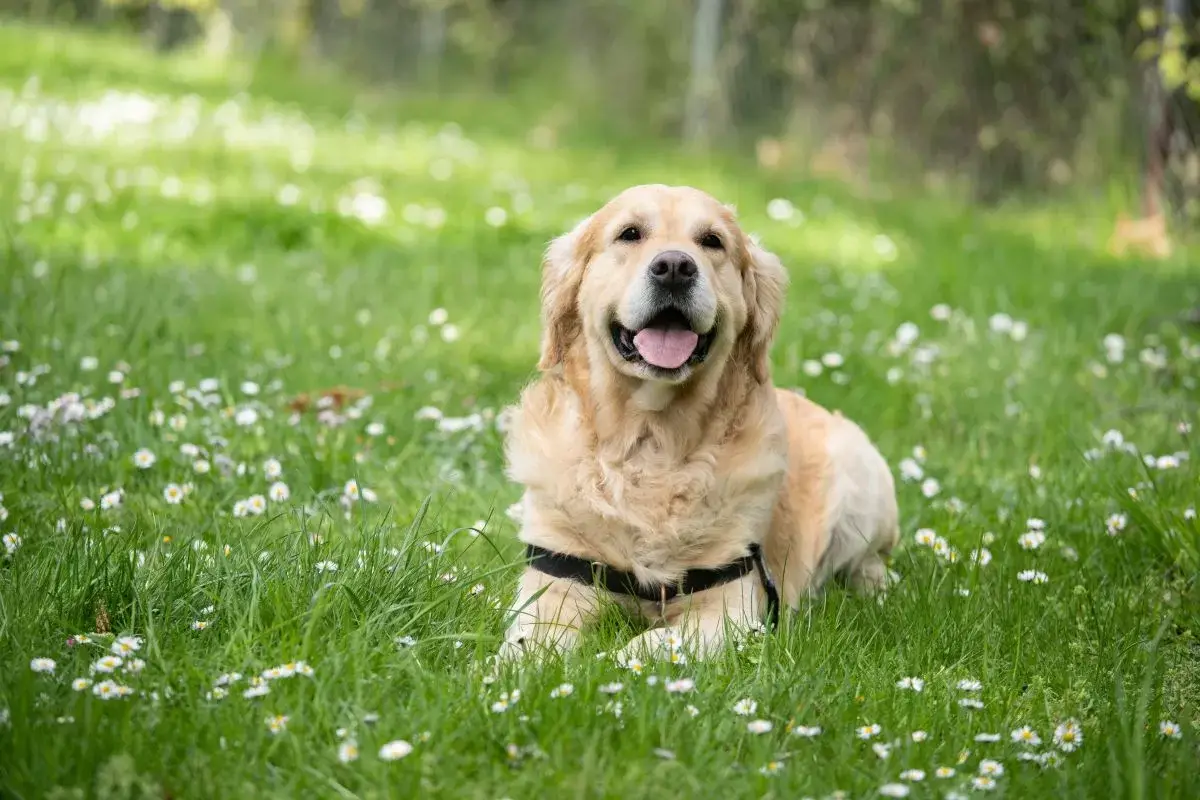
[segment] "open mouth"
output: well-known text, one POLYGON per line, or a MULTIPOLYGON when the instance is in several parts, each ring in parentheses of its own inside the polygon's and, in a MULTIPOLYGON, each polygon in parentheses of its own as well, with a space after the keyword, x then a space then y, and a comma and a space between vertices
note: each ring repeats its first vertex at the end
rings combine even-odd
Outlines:
POLYGON ((693 330, 690 322, 683 312, 675 308, 668 308, 658 313, 637 331, 631 330, 614 321, 611 326, 612 339, 619 355, 626 361, 632 363, 644 363, 662 370, 671 371, 703 362, 709 351, 716 329, 715 324, 710 331, 701 334, 693 330))

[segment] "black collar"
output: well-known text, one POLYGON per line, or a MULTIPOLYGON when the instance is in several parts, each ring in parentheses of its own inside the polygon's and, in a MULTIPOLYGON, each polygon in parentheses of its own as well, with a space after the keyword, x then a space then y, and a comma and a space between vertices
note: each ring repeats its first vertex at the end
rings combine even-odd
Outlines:
POLYGON ((769 617, 772 627, 778 623, 780 608, 778 592, 766 569, 760 546, 756 543, 750 546, 750 554, 719 568, 688 570, 678 584, 663 584, 648 587, 638 582, 633 573, 612 568, 605 564, 549 550, 533 544, 527 544, 527 557, 532 568, 553 577, 572 580, 583 584, 598 585, 610 592, 635 596, 643 600, 663 603, 678 596, 698 592, 734 581, 753 571, 757 572, 767 596, 769 617))

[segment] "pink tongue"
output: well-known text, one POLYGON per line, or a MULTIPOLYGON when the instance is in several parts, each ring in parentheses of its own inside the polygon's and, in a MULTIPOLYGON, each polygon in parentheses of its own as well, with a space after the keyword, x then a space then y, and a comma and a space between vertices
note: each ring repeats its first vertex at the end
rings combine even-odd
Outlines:
POLYGON ((651 365, 665 369, 675 369, 686 363, 696 349, 699 337, 695 332, 684 329, 663 329, 647 328, 636 333, 633 339, 634 344, 642 358, 651 365))

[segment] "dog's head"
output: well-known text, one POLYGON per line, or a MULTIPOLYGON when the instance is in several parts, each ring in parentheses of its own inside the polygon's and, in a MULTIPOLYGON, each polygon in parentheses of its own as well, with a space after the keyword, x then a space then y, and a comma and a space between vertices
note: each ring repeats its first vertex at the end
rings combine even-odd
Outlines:
POLYGON ((582 339, 592 370, 605 364, 624 375, 641 381, 677 385, 723 370, 730 359, 741 359, 758 382, 769 381, 768 351, 779 317, 788 278, 778 259, 758 246, 738 225, 732 211, 707 194, 693 188, 651 185, 629 188, 549 246, 543 265, 543 339, 539 367, 546 371, 562 363, 569 349, 582 339))

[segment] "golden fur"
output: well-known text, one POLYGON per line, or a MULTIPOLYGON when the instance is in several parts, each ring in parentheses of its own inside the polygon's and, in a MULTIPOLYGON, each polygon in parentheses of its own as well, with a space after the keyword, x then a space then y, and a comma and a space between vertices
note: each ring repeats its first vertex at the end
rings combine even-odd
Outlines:
MULTIPOLYGON (((541 376, 525 389, 514 412, 507 442, 509 475, 524 488, 521 540, 630 571, 647 584, 676 582, 687 569, 722 566, 746 554, 751 543, 761 542, 784 603, 793 607, 837 572, 862 590, 881 587, 887 575, 883 560, 897 539, 897 519, 893 481, 886 463, 857 426, 796 394, 772 387, 768 352, 780 315, 788 281, 781 263, 742 232, 731 210, 697 189, 655 185, 630 188, 550 245, 543 263, 541 376), (703 284, 715 300, 715 335, 707 359, 673 380, 659 380, 617 356, 607 329, 613 312, 622 313, 650 259, 666 250, 684 251, 696 259, 703 284), (646 227, 647 235, 634 245, 614 240, 631 219, 646 227), (721 251, 698 246, 699 231, 716 231, 724 242, 721 251)), ((762 618, 766 597, 756 574, 660 605, 620 596, 611 597, 658 625, 629 644, 628 652, 661 645, 668 633, 700 656, 722 645, 728 622, 743 628, 762 618)), ((501 655, 517 655, 533 645, 568 648, 598 604, 595 588, 525 569, 501 655)))

